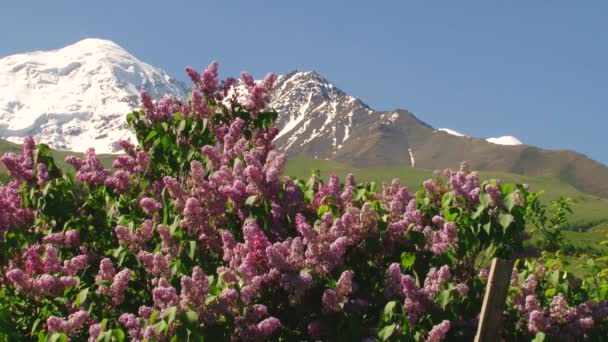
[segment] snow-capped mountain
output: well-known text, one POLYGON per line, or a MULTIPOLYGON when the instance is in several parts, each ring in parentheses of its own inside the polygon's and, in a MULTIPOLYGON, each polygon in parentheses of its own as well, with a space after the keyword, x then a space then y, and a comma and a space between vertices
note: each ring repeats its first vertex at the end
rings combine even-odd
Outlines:
POLYGON ((132 137, 125 122, 125 115, 139 106, 139 94, 142 89, 148 90, 155 99, 167 94, 184 97, 186 88, 163 71, 139 60, 111 41, 99 39, 86 39, 61 49, 18 54, 0 59, 0 137, 19 143, 26 135, 33 135, 36 139, 58 149, 78 151, 83 151, 90 146, 94 146, 98 152, 113 152, 116 139, 132 137))
MULTIPOLYGON (((275 141, 277 148, 293 157, 306 157, 332 160, 360 167, 377 167, 390 166, 434 169, 453 168, 466 159, 473 169, 502 171, 531 176, 556 177, 586 192, 608 196, 608 183, 600 181, 608 178, 608 168, 578 153, 569 151, 550 151, 526 145, 513 136, 486 139, 471 137, 447 128, 435 129, 406 110, 376 111, 358 99, 345 93, 316 72, 295 71, 278 77, 270 106, 280 113, 277 124, 281 130, 275 141)), ((139 91, 145 89, 156 99, 168 95, 185 98, 187 88, 161 70, 141 61, 111 41, 96 39, 86 39, 59 50, 18 54, 0 59, 0 138, 18 142, 27 135, 34 135, 37 141, 45 142, 57 149, 79 151, 94 146, 98 152, 114 152, 114 141, 132 136, 125 123, 125 114, 139 107, 139 91)))

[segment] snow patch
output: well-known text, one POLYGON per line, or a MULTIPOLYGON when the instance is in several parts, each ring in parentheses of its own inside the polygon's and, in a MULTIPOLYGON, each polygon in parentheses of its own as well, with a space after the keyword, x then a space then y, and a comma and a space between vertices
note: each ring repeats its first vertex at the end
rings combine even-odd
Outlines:
POLYGON ((446 128, 440 128, 436 130, 439 131, 441 131, 447 133, 451 135, 462 137, 467 137, 466 135, 454 130, 446 128))
POLYGON ((488 142, 500 145, 507 145, 509 146, 520 145, 524 144, 520 140, 513 136, 500 136, 502 137, 490 138, 486 139, 488 142))
POLYGON ((415 162, 414 155, 411 148, 408 148, 409 156, 410 154, 411 167, 414 168, 415 166, 415 162))

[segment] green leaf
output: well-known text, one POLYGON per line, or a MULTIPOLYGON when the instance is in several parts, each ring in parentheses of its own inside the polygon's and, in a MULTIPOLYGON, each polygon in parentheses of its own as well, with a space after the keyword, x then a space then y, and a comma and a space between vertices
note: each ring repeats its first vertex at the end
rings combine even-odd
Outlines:
POLYGON ((309 189, 304 192, 304 198, 306 202, 311 203, 314 199, 315 194, 313 189, 309 189))
POLYGON ((533 342, 543 342, 545 339, 546 335, 542 332, 537 332, 534 339, 530 341, 533 342))
POLYGON ((196 248, 196 241, 192 240, 190 241, 188 241, 187 257, 188 256, 191 260, 195 260, 194 259, 196 248))
POLYGON ((491 233, 492 228, 492 224, 491 220, 487 222, 482 226, 482 227, 487 234, 490 235, 491 233))
POLYGON ((385 305, 383 317, 383 321, 388 323, 389 322, 392 320, 394 314, 394 310, 397 304, 397 301, 390 301, 385 305))
POLYGON ((405 271, 409 270, 414 265, 416 258, 416 254, 413 252, 403 252, 401 255, 401 265, 405 271))
POLYGON ((322 205, 317 209, 317 213, 318 217, 321 217, 328 212, 331 212, 331 208, 327 205, 322 205))
POLYGON ((250 207, 254 205, 257 200, 257 196, 255 195, 250 195, 246 200, 245 205, 250 207))
POLYGON ((452 293, 451 289, 444 289, 439 293, 437 298, 442 309, 445 310, 445 309, 450 302, 452 293))
POLYGON ((186 120, 180 120, 177 128, 177 132, 183 132, 186 127, 186 120))
POLYGON ((454 207, 450 207, 445 211, 444 216, 445 220, 449 222, 456 222, 461 214, 463 209, 454 207))
POLYGON ((480 194, 479 198, 480 204, 478 205, 484 208, 484 209, 487 208, 490 202, 489 195, 486 193, 482 193, 483 194, 480 194))
POLYGON ((367 192, 367 190, 363 188, 359 189, 357 189, 356 193, 355 191, 354 201, 359 201, 363 199, 367 192))
POLYGON ((451 206, 454 196, 452 191, 451 191, 444 193, 444 195, 442 197, 442 206, 444 209, 448 207, 449 206, 451 206))
POLYGON ((170 150, 172 147, 173 143, 170 135, 166 134, 161 137, 161 143, 163 147, 165 150, 166 151, 170 150))
POLYGON ((554 270, 550 272, 548 277, 547 278, 548 282, 553 285, 556 286, 559 284, 559 270, 554 270))
POLYGON ((50 342, 68 342, 67 335, 66 335, 62 333, 54 333, 49 337, 47 337, 47 341, 50 342))
POLYGON ((513 193, 510 193, 503 198, 503 202, 506 208, 509 212, 511 212, 515 205, 516 201, 516 194, 512 192, 513 193))
POLYGON ((180 320, 182 324, 189 328, 194 329, 197 327, 199 318, 198 314, 194 311, 190 310, 188 310, 181 315, 180 320))
POLYGON ((381 340, 382 341, 386 341, 392 336, 395 331, 397 325, 396 324, 392 324, 384 327, 378 332, 378 336, 381 340))
POLYGON ((35 335, 35 331, 37 330, 38 325, 42 320, 39 318, 37 318, 33 324, 31 330, 30 334, 33 336, 35 335))
POLYGON ((516 188, 516 185, 512 183, 508 183, 503 185, 500 187, 501 194, 504 196, 508 196, 506 195, 513 193, 516 188))
POLYGON ((115 342, 116 341, 120 342, 125 340, 125 334, 122 329, 115 329, 111 330, 111 337, 115 338, 115 342))
POLYGON ((165 309, 162 314, 162 318, 167 318, 168 322, 168 324, 170 324, 175 320, 177 312, 177 308, 176 306, 172 306, 165 309))
POLYGON ((500 225, 506 230, 514 221, 514 219, 513 215, 509 214, 501 213, 500 212, 498 220, 500 225))
POLYGON ((157 136, 158 132, 159 131, 154 130, 152 131, 148 134, 144 140, 144 143, 148 142, 153 139, 153 138, 157 136))
POLYGON ((76 300, 75 301, 75 305, 76 307, 80 307, 86 300, 88 296, 89 290, 90 289, 86 288, 82 290, 81 290, 77 296, 76 300))

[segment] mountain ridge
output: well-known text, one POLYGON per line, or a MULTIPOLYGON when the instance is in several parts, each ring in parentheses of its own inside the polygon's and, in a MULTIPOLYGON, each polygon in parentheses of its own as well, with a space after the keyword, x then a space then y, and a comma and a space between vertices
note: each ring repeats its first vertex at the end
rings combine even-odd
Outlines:
MULTIPOLYGON (((293 157, 305 157, 331 160, 359 167, 380 166, 415 167, 430 169, 455 168, 464 159, 475 169, 512 172, 528 176, 542 176, 557 177, 585 192, 608 197, 608 187, 601 180, 608 180, 608 167, 575 151, 553 151, 523 144, 515 137, 501 137, 496 140, 454 135, 455 131, 434 128, 407 110, 399 109, 384 111, 374 110, 361 100, 346 93, 315 71, 294 71, 278 77, 269 107, 280 113, 276 124, 281 130, 275 141, 277 148, 293 157)), ((17 142, 26 135, 33 134, 37 140, 63 150, 83 151, 89 146, 95 146, 99 153, 117 152, 113 143, 117 138, 133 138, 124 121, 124 114, 139 107, 138 96, 140 90, 145 89, 156 99, 167 94, 185 99, 187 88, 160 69, 144 63, 113 42, 99 39, 87 39, 60 49, 13 55, 0 59, 0 137, 17 142)))

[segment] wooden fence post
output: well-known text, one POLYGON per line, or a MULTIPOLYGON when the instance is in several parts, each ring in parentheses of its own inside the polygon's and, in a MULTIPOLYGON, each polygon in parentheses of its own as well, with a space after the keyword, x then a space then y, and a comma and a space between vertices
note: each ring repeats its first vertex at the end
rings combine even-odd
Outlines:
POLYGON ((491 267, 480 316, 477 333, 475 338, 475 342, 497 342, 498 340, 502 316, 504 310, 506 298, 508 292, 514 261, 504 259, 494 258, 491 267))

